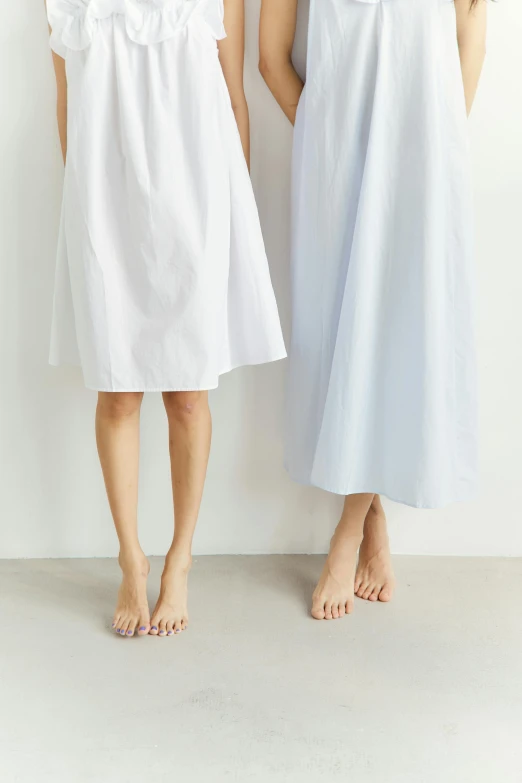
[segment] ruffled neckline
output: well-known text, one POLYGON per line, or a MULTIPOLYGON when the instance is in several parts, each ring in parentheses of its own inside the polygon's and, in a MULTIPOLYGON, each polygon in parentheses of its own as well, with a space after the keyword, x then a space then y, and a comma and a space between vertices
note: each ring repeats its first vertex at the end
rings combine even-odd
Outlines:
POLYGON ((131 40, 139 44, 147 45, 154 44, 167 40, 185 28, 194 17, 203 18, 208 24, 215 38, 220 39, 226 37, 223 25, 223 0, 47 0, 48 16, 52 31, 51 46, 60 56, 65 56, 68 49, 76 51, 80 51, 88 47, 91 43, 99 22, 114 15, 124 15, 127 32, 131 40))

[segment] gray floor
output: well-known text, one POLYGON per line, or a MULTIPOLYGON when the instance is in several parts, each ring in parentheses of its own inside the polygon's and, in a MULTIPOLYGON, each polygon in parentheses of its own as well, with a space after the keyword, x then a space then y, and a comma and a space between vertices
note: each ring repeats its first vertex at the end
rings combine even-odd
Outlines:
MULTIPOLYGON (((392 605, 373 605, 357 600, 355 615, 343 620, 319 623, 308 618, 307 600, 321 565, 321 557, 198 557, 191 581, 191 626, 181 637, 122 639, 109 631, 119 570, 112 560, 0 561, 1 643, 0 778, 7 783, 133 783, 139 781, 310 783, 345 781, 352 783, 511 783, 522 781, 522 616, 520 608, 522 565, 519 560, 396 557, 399 591, 392 605)), ((162 561, 153 561, 150 599, 154 600, 162 561)))

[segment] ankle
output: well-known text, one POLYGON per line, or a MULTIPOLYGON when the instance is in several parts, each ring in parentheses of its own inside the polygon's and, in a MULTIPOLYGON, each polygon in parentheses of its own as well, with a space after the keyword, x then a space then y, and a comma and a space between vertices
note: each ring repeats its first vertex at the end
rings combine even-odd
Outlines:
POLYGON ((365 521, 363 542, 383 542, 384 544, 388 543, 388 536, 387 521, 384 513, 370 513, 365 521))
POLYGON ((331 538, 330 547, 330 552, 337 550, 349 550, 358 549, 363 539, 362 532, 354 531, 342 531, 336 530, 331 538))
POLYGON ((148 561, 143 551, 138 547, 122 547, 119 553, 118 560, 120 567, 123 571, 128 570, 135 570, 146 571, 148 574, 149 566, 148 561))
POLYGON ((168 552, 165 559, 165 570, 175 569, 176 570, 180 570, 188 572, 190 570, 192 563, 192 557, 190 551, 174 548, 172 547, 168 552))

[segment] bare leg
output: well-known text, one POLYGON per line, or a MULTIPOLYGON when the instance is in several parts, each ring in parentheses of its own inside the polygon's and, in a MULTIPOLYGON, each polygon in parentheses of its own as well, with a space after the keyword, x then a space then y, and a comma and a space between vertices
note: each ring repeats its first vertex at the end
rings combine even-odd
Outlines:
POLYGON ((346 497, 342 515, 331 542, 330 551, 318 584, 313 594, 312 615, 315 619, 336 619, 352 612, 354 603, 354 579, 357 560, 357 553, 363 537, 364 522, 375 495, 366 493, 350 495, 346 497))
POLYGON ((110 506, 120 545, 119 563, 123 573, 123 580, 119 591, 117 606, 114 617, 113 628, 122 635, 132 636, 137 629, 138 635, 146 635, 150 629, 146 587, 149 564, 139 544, 137 522, 139 451, 139 426, 140 410, 143 393, 111 393, 99 392, 96 416, 96 434, 98 450, 110 506))
POLYGON ((169 440, 174 506, 175 528, 172 546, 167 554, 162 578, 160 595, 151 620, 151 634, 165 636, 185 630, 188 622, 187 599, 187 584, 191 561, 192 542, 200 507, 206 474, 211 440, 211 418, 208 402, 208 392, 174 392, 164 393, 163 397, 169 423, 169 440))
POLYGON ((367 515, 364 526, 364 535, 360 550, 355 582, 355 592, 358 597, 372 601, 388 602, 392 598, 395 582, 392 566, 385 512, 381 503, 380 497, 376 494, 367 515))

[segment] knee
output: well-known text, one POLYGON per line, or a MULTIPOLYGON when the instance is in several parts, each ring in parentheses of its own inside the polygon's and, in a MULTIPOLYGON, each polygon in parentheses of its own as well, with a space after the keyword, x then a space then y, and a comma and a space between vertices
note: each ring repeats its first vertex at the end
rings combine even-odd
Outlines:
POLYGON ((100 392, 98 400, 98 410, 101 415, 107 418, 118 420, 129 418, 137 414, 140 409, 143 396, 143 393, 138 393, 130 392, 126 393, 110 392, 100 392))
POLYGON ((202 392, 197 391, 193 392, 169 392, 164 394, 164 401, 167 414, 169 418, 186 421, 192 419, 206 409, 207 405, 207 392, 202 392))

